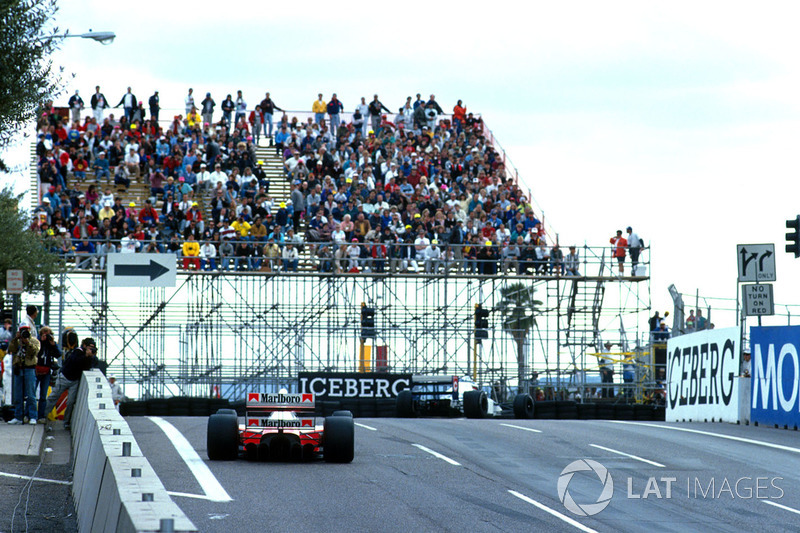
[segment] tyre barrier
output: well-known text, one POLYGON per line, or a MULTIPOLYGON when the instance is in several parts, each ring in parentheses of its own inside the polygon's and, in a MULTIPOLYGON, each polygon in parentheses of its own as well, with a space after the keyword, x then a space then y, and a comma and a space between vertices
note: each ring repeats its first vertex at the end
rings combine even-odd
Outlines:
MULTIPOLYGON (((665 421, 665 408, 642 404, 582 403, 571 401, 528 401, 529 395, 517 395, 509 406, 507 417, 543 419, 569 419, 590 420, 595 419, 618 420, 665 421)), ((120 404, 120 413, 124 416, 210 416, 220 409, 233 408, 239 416, 245 416, 245 401, 230 402, 226 399, 186 397, 175 397, 166 399, 158 398, 141 401, 127 401, 120 404)), ((413 404, 413 398, 410 393, 395 398, 349 398, 338 400, 322 400, 316 402, 315 416, 322 417, 332 416, 335 411, 344 410, 351 411, 356 418, 411 417, 419 416, 413 404)), ((470 417, 481 418, 486 416, 481 395, 475 395, 470 400, 470 417)))
POLYGON ((72 492, 80 531, 155 532, 163 531, 196 532, 196 528, 169 496, 160 480, 139 447, 128 425, 114 406, 108 381, 99 370, 83 372, 73 413, 71 437, 73 449, 73 477, 72 492))

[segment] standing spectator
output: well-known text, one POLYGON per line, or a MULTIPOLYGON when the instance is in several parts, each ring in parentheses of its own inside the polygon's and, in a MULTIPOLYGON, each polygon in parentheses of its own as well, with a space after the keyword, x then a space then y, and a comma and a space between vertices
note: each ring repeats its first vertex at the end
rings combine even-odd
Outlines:
POLYGON ((361 97, 361 103, 356 108, 353 117, 353 124, 357 131, 360 131, 363 138, 367 138, 367 116, 369 113, 369 108, 364 97, 361 97))
POLYGON ((73 331, 68 331, 65 348, 71 350, 65 357, 54 388, 48 397, 44 413, 49 413, 55 406, 63 392, 68 391, 67 403, 64 415, 64 429, 69 430, 71 426, 71 418, 76 399, 82 373, 97 366, 97 348, 94 339, 86 338, 82 341, 80 347, 76 347, 78 338, 77 334, 73 331))
POLYGON ((382 118, 382 111, 390 112, 390 110, 380 102, 377 94, 375 94, 372 102, 368 105, 368 109, 370 117, 372 131, 377 135, 382 118))
POLYGON ((76 90, 74 95, 70 97, 68 103, 71 113, 71 118, 72 122, 76 122, 80 121, 80 114, 84 107, 84 102, 80 96, 78 90, 76 90))
POLYGON ((23 424, 26 416, 29 424, 36 424, 37 407, 35 397, 37 356, 40 348, 39 342, 31 333, 31 329, 27 326, 23 325, 9 344, 8 350, 12 355, 14 402, 15 408, 14 419, 8 423, 13 424, 23 424))
POLYGON ((698 309, 697 311, 696 320, 696 326, 698 331, 706 329, 707 322, 706 318, 702 315, 702 310, 698 309))
POLYGON ((223 119, 227 125, 228 132, 230 130, 232 114, 236 107, 234 103, 230 94, 228 94, 223 102, 222 101, 221 108, 223 112, 223 119))
POLYGON ((119 406, 119 403, 126 399, 123 391, 120 385, 116 382, 116 378, 113 376, 109 376, 108 380, 111 391, 112 400, 115 406, 119 406))
POLYGON ((201 103, 201 109, 203 125, 209 124, 207 125, 213 124, 213 114, 214 108, 216 104, 209 91, 205 97, 201 103))
POLYGON ((45 411, 47 396, 51 381, 51 373, 58 369, 58 361, 62 355, 52 331, 49 327, 45 326, 40 329, 40 347, 37 358, 36 369, 36 386, 39 390, 37 421, 41 424, 45 424, 47 414, 45 411))
MULTIPOLYGON (((610 355, 610 351, 613 346, 612 342, 605 342, 605 351, 600 357, 599 362, 601 378, 601 382, 604 384, 613 384, 613 375, 614 373, 612 360, 610 355)), ((602 386, 601 398, 614 398, 614 390, 613 386, 602 386)))
POLYGON ((314 119, 316 124, 320 124, 324 120, 324 116, 327 110, 327 103, 323 99, 322 93, 318 93, 318 100, 312 104, 312 111, 315 115, 314 119))
POLYGON ((8 350, 8 346, 11 340, 14 336, 12 329, 13 324, 12 319, 8 318, 4 320, 3 327, 0 331, 0 391, 0 404, 12 404, 12 385, 13 379, 12 366, 12 356, 8 350))
POLYGON ((92 96, 90 103, 93 110, 93 114, 95 119, 98 125, 103 123, 103 119, 104 109, 108 108, 109 106, 108 102, 104 95, 100 91, 100 86, 96 86, 96 92, 92 96))
POLYGON ((259 103, 255 108, 250 114, 248 120, 251 125, 253 133, 253 137, 256 145, 258 145, 260 137, 264 122, 264 117, 259 103))
POLYGON ((454 107, 453 112, 453 125, 456 129, 456 133, 460 135, 463 129, 464 125, 466 121, 466 114, 467 110, 466 106, 462 105, 462 100, 459 99, 454 107))
POLYGON ((335 135, 338 130, 340 122, 339 114, 344 108, 342 102, 338 100, 336 93, 333 93, 331 100, 327 105, 326 108, 330 121, 330 131, 335 135))
POLYGON ((637 275, 637 268, 639 257, 641 250, 644 246, 642 239, 632 230, 632 227, 628 226, 626 231, 628 235, 627 240, 628 247, 631 259, 632 269, 632 275, 637 275))
POLYGON ((565 259, 565 266, 566 274, 570 276, 580 276, 579 267, 580 259, 575 246, 569 246, 569 253, 565 259))
POLYGON ((613 247, 612 254, 617 260, 620 275, 624 274, 624 263, 626 254, 627 240, 622 235, 622 231, 617 229, 616 236, 611 238, 610 241, 613 247))
POLYGON ((239 122, 245 120, 246 114, 247 105, 243 97, 241 90, 237 90, 237 98, 235 102, 235 106, 236 112, 234 123, 238 126, 239 122))
POLYGON ((132 92, 131 87, 127 87, 127 92, 123 96, 120 101, 114 108, 123 106, 124 111, 126 119, 130 122, 138 101, 135 96, 132 92))
POLYGON ((636 372, 636 363, 628 357, 623 363, 622 367, 623 373, 623 381, 625 385, 625 389, 623 393, 626 398, 632 398, 634 395, 634 384, 636 372))
POLYGON ((36 323, 36 320, 39 314, 39 311, 36 305, 31 304, 26 305, 26 314, 22 320, 22 326, 28 327, 33 337, 36 338, 38 337, 38 331, 36 323))
POLYGON ((160 103, 159 96, 159 92, 155 91, 153 95, 148 100, 150 112, 152 119, 157 122, 159 119, 160 103))
POLYGON ((185 99, 185 115, 189 116, 188 115, 191 111, 194 106, 195 108, 195 102, 193 94, 193 89, 189 87, 188 93, 185 99))
POLYGON ((691 331, 695 329, 696 324, 696 320, 694 309, 690 310, 690 315, 686 318, 685 323, 686 330, 691 331))
POLYGON ((431 93, 429 101, 425 104, 426 112, 426 116, 428 123, 429 130, 433 131, 435 128, 438 115, 444 114, 443 110, 435 100, 435 95, 431 93))
POLYGON ((265 97, 260 104, 262 113, 264 114, 264 134, 270 138, 270 146, 272 146, 273 120, 274 110, 284 111, 276 105, 271 98, 269 92, 265 92, 265 97))
POLYGON ((290 198, 294 207, 294 210, 292 215, 293 227, 296 232, 300 231, 300 225, 305 207, 305 198, 302 191, 300 190, 299 186, 292 184, 292 189, 290 198))

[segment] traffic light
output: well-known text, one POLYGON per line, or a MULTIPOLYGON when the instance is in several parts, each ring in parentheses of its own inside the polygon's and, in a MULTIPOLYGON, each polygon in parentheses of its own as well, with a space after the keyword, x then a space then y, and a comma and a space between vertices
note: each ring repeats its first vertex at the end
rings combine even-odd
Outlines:
POLYGON ((475 304, 475 338, 479 340, 482 339, 488 339, 489 318, 489 311, 482 308, 481 304, 475 304))
POLYGON ((796 258, 800 257, 800 214, 793 220, 786 220, 786 227, 789 229, 793 229, 794 231, 786 234, 787 243, 785 249, 787 253, 793 253, 796 258))
POLYGON ((366 304, 362 302, 361 313, 361 338, 363 339, 376 337, 375 317, 375 309, 366 305, 366 304))

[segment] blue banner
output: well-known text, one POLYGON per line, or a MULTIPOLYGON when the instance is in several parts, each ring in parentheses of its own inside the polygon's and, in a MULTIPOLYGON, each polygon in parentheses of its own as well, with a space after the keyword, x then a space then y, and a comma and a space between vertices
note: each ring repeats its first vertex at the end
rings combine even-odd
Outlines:
POLYGON ((800 326, 784 326, 780 327, 752 327, 750 331, 752 390, 751 399, 751 420, 758 423, 792 427, 800 426, 800 326))

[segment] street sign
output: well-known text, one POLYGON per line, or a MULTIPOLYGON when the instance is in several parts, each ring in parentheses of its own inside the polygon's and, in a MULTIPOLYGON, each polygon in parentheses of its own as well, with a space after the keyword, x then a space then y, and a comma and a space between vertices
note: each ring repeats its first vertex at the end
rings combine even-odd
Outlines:
POLYGON ((738 279, 739 282, 761 282, 776 281, 775 262, 774 244, 755 244, 741 245, 737 245, 738 279))
POLYGON ((742 286, 742 296, 744 312, 745 316, 770 316, 774 314, 773 284, 746 284, 742 286))
POLYGON ((115 253, 107 255, 107 281, 109 287, 174 287, 176 283, 177 265, 175 254, 155 254, 139 253, 129 254, 115 253))
POLYGON ((8 294, 22 294, 24 287, 24 277, 23 270, 19 269, 9 269, 6 274, 7 280, 7 290, 6 288, 8 294))

